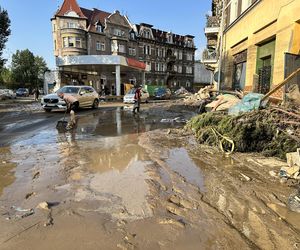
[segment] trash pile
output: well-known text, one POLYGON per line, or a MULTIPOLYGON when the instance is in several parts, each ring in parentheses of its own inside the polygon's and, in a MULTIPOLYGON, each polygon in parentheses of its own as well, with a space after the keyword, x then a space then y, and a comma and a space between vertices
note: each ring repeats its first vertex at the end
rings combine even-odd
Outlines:
MULTIPOLYGON (((219 112, 212 112, 206 113, 196 116, 189 121, 185 127, 187 129, 193 131, 193 132, 200 143, 211 145, 216 145, 220 143, 220 135, 227 138, 227 141, 233 140, 234 144, 234 150, 240 152, 259 152, 266 156, 273 156, 285 159, 287 152, 295 152, 300 146, 300 109, 285 109, 277 107, 271 107, 261 110, 256 110, 232 116, 219 112)), ((230 142, 229 145, 223 145, 224 151, 229 151, 232 146, 230 142)))
POLYGON ((189 95, 185 97, 184 102, 185 106, 186 105, 198 106, 201 101, 203 100, 210 99, 210 94, 214 87, 210 85, 200 89, 197 93, 193 94, 193 95, 189 93, 189 95))
POLYGON ((289 179, 296 180, 296 184, 300 183, 300 148, 298 148, 296 152, 288 153, 286 155, 288 167, 282 167, 280 170, 278 175, 281 179, 281 183, 286 183, 289 179))
POLYGON ((181 87, 181 88, 175 91, 175 95, 179 96, 182 95, 187 96, 185 95, 190 95, 192 94, 183 87, 181 87))

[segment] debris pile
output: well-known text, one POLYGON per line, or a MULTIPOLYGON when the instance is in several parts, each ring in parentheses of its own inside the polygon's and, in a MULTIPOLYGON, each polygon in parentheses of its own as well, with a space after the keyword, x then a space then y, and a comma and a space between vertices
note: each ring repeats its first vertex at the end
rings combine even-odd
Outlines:
POLYGON ((185 105, 199 106, 199 103, 203 100, 209 99, 210 98, 210 94, 213 88, 213 86, 210 86, 210 85, 203 88, 202 88, 196 93, 192 95, 193 94, 189 94, 189 95, 185 97, 184 102, 185 105))
POLYGON ((229 138, 235 143, 235 151, 242 152, 259 152, 266 156, 275 156, 285 160, 286 152, 295 152, 300 146, 300 109, 286 109, 275 107, 271 107, 263 110, 257 110, 235 116, 230 116, 226 114, 218 112, 212 112, 199 115, 193 118, 187 123, 186 128, 193 131, 199 142, 211 145, 215 145, 219 142, 219 138, 212 132, 212 128, 220 134, 229 138))

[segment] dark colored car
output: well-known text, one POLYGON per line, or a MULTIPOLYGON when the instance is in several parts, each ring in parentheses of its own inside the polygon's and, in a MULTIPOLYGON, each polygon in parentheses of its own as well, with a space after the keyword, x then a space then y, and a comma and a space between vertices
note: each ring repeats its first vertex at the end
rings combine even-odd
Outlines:
POLYGON ((29 90, 26 88, 19 88, 16 92, 16 96, 21 96, 28 97, 29 95, 29 90))
POLYGON ((156 88, 154 91, 154 98, 157 99, 171 99, 171 90, 167 88, 162 88, 162 87, 160 88, 156 88))

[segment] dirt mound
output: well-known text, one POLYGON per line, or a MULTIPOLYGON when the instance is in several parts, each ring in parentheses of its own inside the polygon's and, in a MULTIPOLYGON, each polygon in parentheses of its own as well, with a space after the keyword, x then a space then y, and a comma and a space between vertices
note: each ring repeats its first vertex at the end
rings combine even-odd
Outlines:
POLYGON ((259 152, 266 156, 275 156, 285 160, 285 154, 289 152, 293 152, 300 147, 300 115, 293 110, 293 112, 277 108, 269 108, 269 109, 250 112, 237 116, 230 116, 226 114, 215 112, 202 114, 191 119, 186 126, 186 129, 192 130, 200 143, 211 145, 215 145, 219 142, 220 138, 213 133, 213 129, 223 135, 233 140, 235 144, 235 151, 242 152, 259 152))

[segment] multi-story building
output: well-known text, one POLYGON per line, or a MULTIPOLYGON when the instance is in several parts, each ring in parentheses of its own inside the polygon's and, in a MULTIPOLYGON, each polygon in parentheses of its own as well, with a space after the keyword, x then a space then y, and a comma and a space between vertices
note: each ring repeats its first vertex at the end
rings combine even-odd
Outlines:
POLYGON ((122 85, 126 83, 154 85, 166 85, 172 88, 177 88, 181 86, 188 87, 192 87, 194 76, 194 56, 195 52, 194 37, 190 35, 180 35, 156 29, 150 24, 142 23, 137 25, 131 23, 127 17, 123 15, 118 11, 111 13, 96 9, 91 10, 80 7, 75 0, 65 0, 61 7, 50 21, 52 21, 54 48, 54 53, 57 59, 57 63, 60 73, 60 80, 61 84, 77 83, 93 85, 99 91, 105 86, 112 93, 123 94, 123 90, 122 85))
POLYGON ((207 15, 206 17, 207 21, 206 22, 206 26, 204 30, 205 35, 207 39, 207 47, 203 52, 202 57, 202 61, 206 66, 209 70, 214 71, 218 68, 219 53, 220 33, 220 28, 222 13, 222 0, 213 0, 212 2, 212 6, 211 15, 207 15))
MULTIPOLYGON (((236 89, 265 93, 285 79, 292 70, 287 64, 291 58, 299 61, 300 47, 300 0, 282 0, 278 1, 270 0, 225 0, 224 5, 225 12, 223 16, 224 26, 223 32, 222 55, 222 62, 221 66, 224 77, 221 88, 236 89)), ((282 98, 282 91, 277 91, 273 97, 282 98)))

